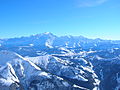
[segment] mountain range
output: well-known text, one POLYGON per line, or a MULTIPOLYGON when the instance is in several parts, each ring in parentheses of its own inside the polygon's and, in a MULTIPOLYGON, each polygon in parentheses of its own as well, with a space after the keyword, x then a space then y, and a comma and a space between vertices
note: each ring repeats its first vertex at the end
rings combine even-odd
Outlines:
POLYGON ((4 39, 0 39, 0 86, 1 90, 119 90, 120 88, 120 40, 105 40, 97 38, 98 39, 89 39, 85 37, 81 36, 59 36, 59 37, 50 33, 43 33, 41 34, 33 35, 26 37, 12 38, 4 39))

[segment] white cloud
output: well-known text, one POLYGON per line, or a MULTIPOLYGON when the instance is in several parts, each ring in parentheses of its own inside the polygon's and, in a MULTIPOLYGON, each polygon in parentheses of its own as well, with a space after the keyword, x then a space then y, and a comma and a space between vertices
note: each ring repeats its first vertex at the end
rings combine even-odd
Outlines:
POLYGON ((109 0, 77 0, 78 6, 79 7, 92 7, 100 5, 106 2, 107 1, 109 0))

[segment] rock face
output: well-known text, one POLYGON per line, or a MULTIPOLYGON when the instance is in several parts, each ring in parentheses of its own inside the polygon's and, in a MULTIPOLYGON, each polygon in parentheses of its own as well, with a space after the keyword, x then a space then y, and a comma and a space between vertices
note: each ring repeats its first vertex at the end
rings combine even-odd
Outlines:
POLYGON ((54 35, 51 33, 45 33, 41 34, 33 35, 29 37, 14 38, 6 39, 0 39, 0 85, 1 89, 5 89, 8 90, 11 88, 15 87, 14 89, 19 88, 17 89, 30 90, 59 90, 63 89, 64 90, 82 90, 80 89, 87 90, 85 89, 95 90, 99 88, 101 90, 119 90, 120 88, 120 41, 118 40, 110 40, 94 39, 90 39, 80 36, 64 36, 58 37, 54 35))

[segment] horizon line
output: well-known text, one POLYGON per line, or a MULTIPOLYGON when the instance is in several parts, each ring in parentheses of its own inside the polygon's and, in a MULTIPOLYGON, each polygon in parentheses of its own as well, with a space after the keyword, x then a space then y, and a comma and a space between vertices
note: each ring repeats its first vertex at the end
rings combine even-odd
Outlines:
POLYGON ((72 34, 65 35, 67 34, 63 35, 57 35, 51 32, 43 32, 45 33, 32 34, 28 35, 24 35, 12 37, 2 38, 0 38, 0 40, 7 39, 19 38, 26 37, 34 36, 38 35, 47 34, 51 34, 58 37, 62 37, 66 36, 71 37, 69 36, 76 37, 81 37, 89 39, 91 39, 96 40, 94 39, 106 40, 119 41, 120 41, 120 39, 107 39, 98 37, 94 38, 96 37, 93 38, 82 35, 70 35, 72 34))

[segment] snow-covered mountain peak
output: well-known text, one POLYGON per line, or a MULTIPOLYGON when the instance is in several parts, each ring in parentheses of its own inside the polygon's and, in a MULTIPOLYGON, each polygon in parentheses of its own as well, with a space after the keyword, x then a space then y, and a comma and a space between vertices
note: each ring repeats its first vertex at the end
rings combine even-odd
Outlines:
POLYGON ((48 35, 54 35, 50 32, 44 32, 46 33, 42 33, 48 35))
POLYGON ((35 34, 31 36, 36 37, 48 36, 49 38, 49 36, 54 37, 56 37, 56 35, 55 35, 50 32, 44 32, 46 33, 35 34))

